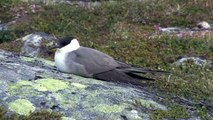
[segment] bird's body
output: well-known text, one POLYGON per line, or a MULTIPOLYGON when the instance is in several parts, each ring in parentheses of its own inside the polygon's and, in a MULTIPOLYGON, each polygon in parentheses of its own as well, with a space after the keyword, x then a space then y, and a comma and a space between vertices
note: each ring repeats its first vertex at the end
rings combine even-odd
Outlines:
POLYGON ((69 40, 68 38, 67 38, 63 40, 66 41, 66 45, 62 45, 63 47, 57 50, 55 54, 55 63, 58 69, 63 72, 70 73, 86 77, 89 77, 106 81, 117 82, 134 84, 135 85, 140 85, 141 83, 141 79, 151 80, 151 79, 140 76, 136 73, 145 73, 149 72, 152 73, 153 71, 147 69, 141 68, 136 68, 129 65, 125 63, 114 60, 113 58, 101 52, 91 48, 85 47, 80 46, 77 40, 75 39, 69 41, 71 41, 70 43, 65 40, 69 40))

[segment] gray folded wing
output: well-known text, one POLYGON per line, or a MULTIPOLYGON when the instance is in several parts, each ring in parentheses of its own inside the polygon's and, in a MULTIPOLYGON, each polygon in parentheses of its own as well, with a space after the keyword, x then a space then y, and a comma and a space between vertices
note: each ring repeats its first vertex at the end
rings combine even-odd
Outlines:
MULTIPOLYGON (((113 58, 101 52, 94 49, 89 48, 85 47, 80 47, 80 48, 74 51, 73 51, 67 56, 69 60, 73 62, 72 63, 78 64, 82 66, 81 69, 85 69, 88 74, 92 75, 108 71, 115 69, 115 68, 120 66, 113 58)), ((71 67, 73 67, 73 65, 71 65, 67 64, 71 67)), ((83 76, 88 76, 86 75, 85 75, 83 76)), ((70 63, 72 62, 68 62, 70 63)))

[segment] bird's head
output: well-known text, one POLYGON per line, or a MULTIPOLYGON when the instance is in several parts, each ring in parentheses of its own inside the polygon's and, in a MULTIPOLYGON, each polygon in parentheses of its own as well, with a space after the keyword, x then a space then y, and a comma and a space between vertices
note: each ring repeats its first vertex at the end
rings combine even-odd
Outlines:
POLYGON ((56 45, 53 46, 53 48, 62 48, 68 45, 73 46, 71 47, 76 47, 80 46, 78 40, 74 37, 65 37, 63 38, 58 40, 56 44, 56 45))
POLYGON ((72 51, 77 49, 81 46, 80 45, 77 39, 73 37, 65 37, 63 38, 58 40, 56 45, 53 46, 53 48, 57 48, 64 51, 72 51))

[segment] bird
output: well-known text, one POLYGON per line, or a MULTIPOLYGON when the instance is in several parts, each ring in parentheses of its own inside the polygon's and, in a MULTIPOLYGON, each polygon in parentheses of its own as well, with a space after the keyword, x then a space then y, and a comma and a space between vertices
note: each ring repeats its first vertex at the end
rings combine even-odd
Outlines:
POLYGON ((116 60, 110 56, 102 52, 92 48, 81 46, 80 45, 78 41, 75 37, 66 37, 64 38, 59 40, 57 44, 54 48, 57 48, 54 58, 55 64, 58 70, 62 72, 69 73, 82 76, 88 78, 92 78, 109 82, 122 83, 140 86, 142 84, 141 80, 154 80, 154 79, 141 76, 140 73, 154 73, 163 72, 165 71, 155 70, 151 70, 140 67, 133 67, 132 65, 116 60))

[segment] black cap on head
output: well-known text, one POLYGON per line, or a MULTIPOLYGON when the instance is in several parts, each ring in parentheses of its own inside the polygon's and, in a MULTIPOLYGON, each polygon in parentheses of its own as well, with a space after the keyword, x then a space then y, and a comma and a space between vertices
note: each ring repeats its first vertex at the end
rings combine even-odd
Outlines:
POLYGON ((61 48, 69 44, 70 44, 70 42, 74 39, 76 38, 74 37, 65 37, 63 38, 58 40, 57 45, 58 48, 61 48))

